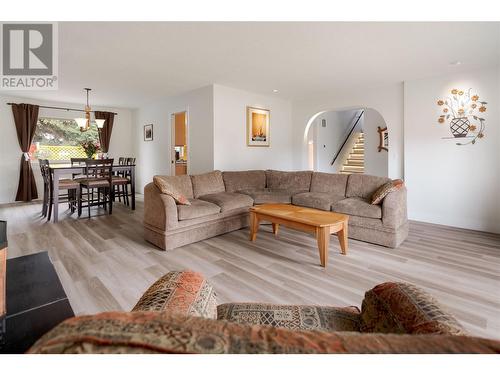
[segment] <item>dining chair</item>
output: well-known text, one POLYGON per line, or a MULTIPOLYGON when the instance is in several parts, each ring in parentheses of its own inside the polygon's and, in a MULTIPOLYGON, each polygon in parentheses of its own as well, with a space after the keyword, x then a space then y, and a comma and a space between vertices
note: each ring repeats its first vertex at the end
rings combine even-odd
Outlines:
MULTIPOLYGON (((129 197, 130 196, 128 187, 131 183, 131 172, 128 170, 124 171, 120 171, 117 175, 113 177, 113 185, 117 196, 120 202, 122 198, 125 205, 130 206, 130 202, 129 197)), ((119 165, 135 165, 135 158, 119 158, 119 165)))
MULTIPOLYGON (((52 211, 54 203, 54 191, 53 193, 54 188, 53 177, 50 168, 50 162, 46 159, 40 159, 39 162, 42 176, 44 183, 44 193, 42 210, 42 214, 44 217, 48 216, 46 220, 50 221, 51 219, 52 211)), ((67 202, 72 213, 75 212, 78 205, 80 192, 80 184, 70 179, 60 179, 58 186, 59 202, 63 203, 67 202)))
POLYGON ((44 186, 43 189, 43 194, 42 211, 41 213, 43 217, 46 217, 48 212, 48 206, 50 194, 50 176, 49 161, 45 159, 38 159, 40 170, 42 177, 44 186))
POLYGON ((88 208, 88 218, 91 218, 91 207, 103 205, 104 209, 107 209, 109 214, 112 214, 113 192, 113 186, 112 182, 113 174, 113 159, 101 159, 95 160, 89 159, 85 161, 85 172, 86 178, 79 181, 81 189, 78 210, 78 215, 80 218, 83 206, 88 208), (94 198, 93 192, 95 188, 97 191, 97 198, 94 198), (86 205, 83 205, 83 201, 85 198, 86 205), (83 195, 85 189, 86 195, 83 195))

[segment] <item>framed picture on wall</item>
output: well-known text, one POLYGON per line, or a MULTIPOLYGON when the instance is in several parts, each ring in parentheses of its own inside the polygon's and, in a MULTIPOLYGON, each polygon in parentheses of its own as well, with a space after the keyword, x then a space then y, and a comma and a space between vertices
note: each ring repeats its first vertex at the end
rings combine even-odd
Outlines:
POLYGON ((379 141, 378 152, 379 152, 383 151, 381 150, 388 151, 389 143, 389 138, 388 134, 387 127, 381 128, 382 127, 377 127, 377 131, 379 134, 379 141))
POLYGON ((153 139, 153 124, 149 124, 144 126, 144 141, 152 141, 153 139))
POLYGON ((270 110, 252 107, 247 106, 247 147, 270 147, 270 110))

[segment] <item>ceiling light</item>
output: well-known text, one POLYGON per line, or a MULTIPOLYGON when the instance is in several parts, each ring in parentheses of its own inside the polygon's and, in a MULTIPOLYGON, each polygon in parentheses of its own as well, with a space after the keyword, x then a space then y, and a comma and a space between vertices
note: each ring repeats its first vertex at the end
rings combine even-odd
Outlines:
MULTIPOLYGON (((86 99, 87 99, 85 108, 83 112, 85 112, 85 117, 83 118, 74 118, 77 123, 79 127, 81 132, 85 132, 90 129, 91 123, 91 112, 92 112, 91 108, 89 104, 89 92, 92 90, 89 88, 85 88, 86 94, 86 99)), ((104 126, 105 120, 103 119, 95 119, 95 121, 96 125, 99 130, 103 128, 104 126)))
POLYGON ((458 61, 453 61, 449 63, 449 65, 454 66, 456 66, 461 65, 461 61, 456 60, 458 61))
POLYGON ((277 89, 273 89, 273 91, 272 89, 273 93, 277 93, 280 91, 277 89))
POLYGON ((79 127, 83 132, 84 130, 82 130, 88 128, 87 127, 87 119, 85 118, 75 118, 75 120, 77 123, 79 127))

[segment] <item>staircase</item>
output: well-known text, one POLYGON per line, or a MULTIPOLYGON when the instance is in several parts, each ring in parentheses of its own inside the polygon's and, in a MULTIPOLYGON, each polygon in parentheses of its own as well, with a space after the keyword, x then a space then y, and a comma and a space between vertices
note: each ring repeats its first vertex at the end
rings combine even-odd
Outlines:
POLYGON ((350 153, 340 169, 340 173, 345 174, 360 174, 364 173, 364 132, 360 132, 358 137, 350 153))

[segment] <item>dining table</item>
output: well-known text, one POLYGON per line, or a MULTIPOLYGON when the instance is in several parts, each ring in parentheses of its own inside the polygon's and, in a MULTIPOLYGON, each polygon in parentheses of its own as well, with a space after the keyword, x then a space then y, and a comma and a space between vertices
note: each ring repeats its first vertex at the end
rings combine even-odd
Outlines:
MULTIPOLYGON (((53 183, 52 191, 53 201, 53 222, 58 223, 59 194, 59 180, 68 176, 79 175, 85 175, 86 171, 86 166, 77 166, 69 164, 50 164, 50 172, 52 173, 53 183)), ((113 172, 128 172, 131 188, 131 209, 135 211, 135 163, 130 165, 113 165, 113 172)))

